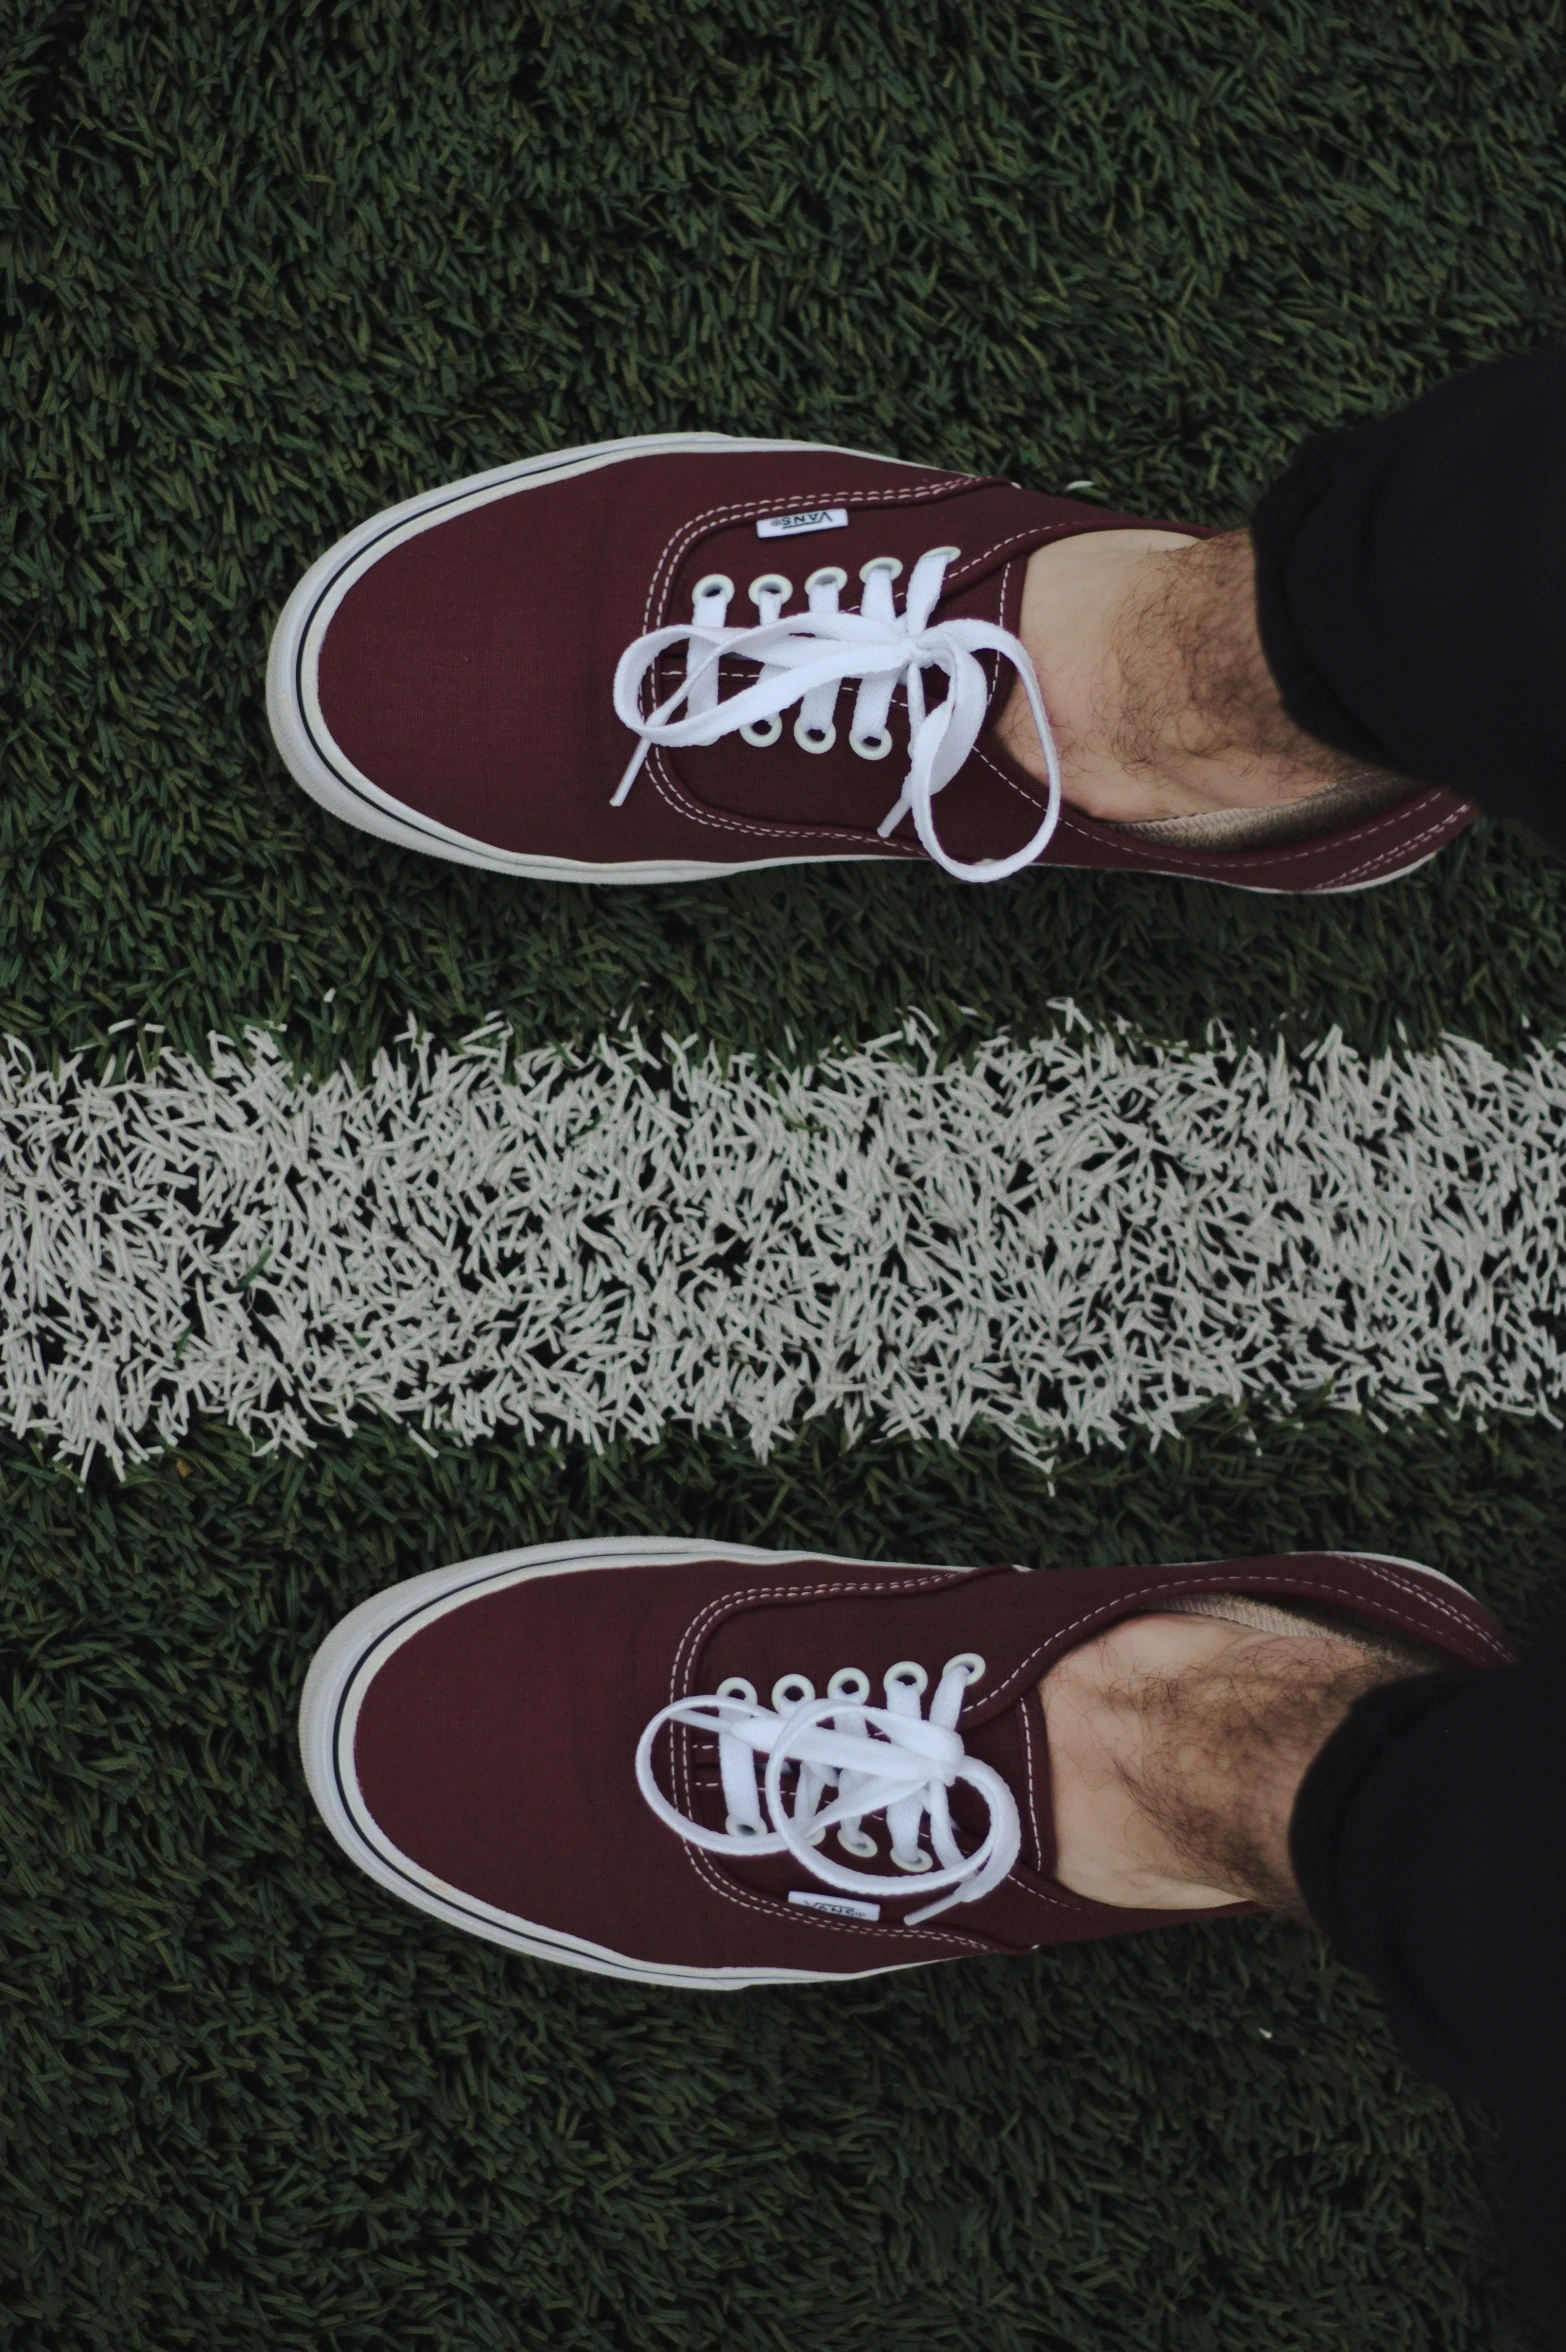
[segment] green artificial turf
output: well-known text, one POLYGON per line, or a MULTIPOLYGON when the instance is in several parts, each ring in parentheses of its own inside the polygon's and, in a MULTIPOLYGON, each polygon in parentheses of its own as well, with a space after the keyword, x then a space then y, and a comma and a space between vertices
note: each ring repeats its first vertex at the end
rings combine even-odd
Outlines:
MULTIPOLYGON (((1048 1022, 1060 996, 1156 1032, 1427 1041, 1452 1028, 1503 1051, 1566 1028, 1564 870, 1521 836, 1483 826, 1406 884, 1308 907, 1159 881, 1048 874, 967 893, 926 872, 781 873, 712 888, 618 893, 511 884, 396 853, 337 826, 294 789, 269 749, 260 694, 267 629, 296 574, 340 529, 409 492, 556 443, 690 425, 880 446, 1189 519, 1234 520, 1300 432, 1378 412, 1459 366, 1564 330, 1561 8, 1550 3, 1043 0, 452 6, 287 0, 6 0, 0 18, 6 267, 0 521, 11 634, 0 824, 0 1024, 44 1051, 89 1045, 132 1016, 192 1046, 253 1016, 281 1020, 302 1060, 360 1059, 415 1014, 448 1037, 498 1007, 528 1040, 590 1036, 622 1014, 745 1046, 874 1034, 918 1006, 950 1041, 1048 1022)), ((814 1992, 705 2002, 533 1967, 425 1923, 343 1866, 306 1801, 290 1724, 310 1648, 339 1613, 391 1577, 514 1542, 643 1529, 931 1558, 1107 1561, 1345 1541, 1423 1557, 1473 1583, 1520 1629, 1547 1612, 1565 1554, 1566 1451, 1554 1429, 1409 1420, 1384 1431, 1320 1405, 1260 1434, 1209 1411, 1176 1444, 1073 1459, 1051 1487, 979 1431, 956 1453, 809 1426, 770 1460, 685 1436, 596 1455, 502 1440, 437 1457, 376 1429, 265 1462, 217 1427, 116 1485, 0 1439, 5 2022, 0 2047, 0 2342, 29 2352, 534 2347, 586 2352, 1143 2352, 1487 2352, 1510 2336, 1474 2162, 1484 2129, 1400 2069, 1369 1994, 1311 1939, 1262 1923, 814 1992)))

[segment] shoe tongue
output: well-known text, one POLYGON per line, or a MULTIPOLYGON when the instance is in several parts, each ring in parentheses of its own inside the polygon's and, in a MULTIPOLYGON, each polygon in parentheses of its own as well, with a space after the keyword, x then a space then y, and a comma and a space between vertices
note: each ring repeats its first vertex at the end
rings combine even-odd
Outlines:
POLYGON ((986 1669, 973 1686, 969 1705, 986 1711, 990 1693, 1000 1693, 1023 1666, 1050 1627, 1049 1587, 1029 1572, 1003 1566, 979 1571, 921 1567, 874 1566, 805 1559, 791 1564, 753 1589, 739 1589, 720 1620, 690 1647, 678 1696, 696 1696, 734 1675, 750 1681, 764 1704, 784 1676, 804 1675, 823 1697, 835 1672, 852 1667, 869 1678, 873 1705, 884 1705, 885 1676, 894 1665, 910 1660, 922 1666, 929 1682, 920 1710, 924 1712, 949 1658, 978 1653, 986 1669))

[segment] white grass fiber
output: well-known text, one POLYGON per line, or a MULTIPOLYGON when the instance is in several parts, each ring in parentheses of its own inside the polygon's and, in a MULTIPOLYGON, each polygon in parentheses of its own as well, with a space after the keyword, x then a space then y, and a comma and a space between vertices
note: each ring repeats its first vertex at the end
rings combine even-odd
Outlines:
POLYGON ((1059 1033, 1027 1044, 1001 1037, 943 1068, 921 1023, 796 1069, 671 1041, 654 1053, 625 1033, 585 1053, 517 1052, 498 1023, 445 1051, 409 1032, 369 1072, 302 1081, 267 1031, 211 1041, 208 1063, 132 1043, 122 1066, 44 1068, 14 1039, 0 1053, 0 1422, 84 1464, 100 1451, 116 1467, 181 1438, 193 1415, 221 1416, 263 1449, 308 1446, 312 1431, 382 1414, 429 1441, 469 1442, 508 1425, 539 1435, 651 1440, 668 1421, 745 1432, 760 1453, 808 1415, 838 1410, 852 1426, 951 1441, 982 1417, 1035 1459, 1143 1429, 1164 1434, 1204 1399, 1280 1406, 1325 1386, 1337 1404, 1387 1417, 1438 1407, 1554 1416, 1564 1390, 1566 1055, 1538 1050, 1516 1069, 1457 1037, 1434 1053, 1364 1060, 1333 1034, 1304 1055, 1153 1046, 1071 1017, 1059 1033))

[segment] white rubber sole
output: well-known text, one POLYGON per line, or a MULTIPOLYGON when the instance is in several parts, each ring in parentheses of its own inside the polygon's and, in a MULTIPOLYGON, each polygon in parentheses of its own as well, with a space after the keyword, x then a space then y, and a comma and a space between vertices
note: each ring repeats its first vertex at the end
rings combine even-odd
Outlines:
MULTIPOLYGON (((302 1762, 310 1792, 330 1832, 349 1859, 386 1890, 446 1925, 523 1955, 639 1984, 706 1991, 735 1991, 759 1986, 847 1981, 932 1963, 923 1959, 872 1970, 718 1969, 655 1965, 500 1911, 421 1868, 387 1838, 362 1801, 353 1753, 360 1707, 375 1673, 404 1641, 481 1590, 494 1591, 544 1575, 574 1574, 631 1564, 652 1566, 717 1559, 771 1568, 791 1558, 857 1568, 865 1563, 813 1552, 790 1554, 754 1547, 673 1539, 619 1538, 524 1547, 427 1572, 377 1592, 337 1623, 312 1659, 301 1700, 298 1731, 302 1762)), ((1311 1555, 1379 1561, 1461 1590, 1455 1580, 1421 1563, 1373 1552, 1311 1555)))
POLYGON ((292 592, 272 635, 267 672, 267 712, 276 746, 297 783, 322 806, 347 823, 399 846, 514 878, 638 885, 717 879, 774 867, 816 863, 879 862, 872 853, 859 860, 839 853, 725 861, 596 862, 504 851, 409 810, 356 768, 335 742, 320 710, 317 680, 320 645, 333 614, 354 583, 389 549, 460 512, 524 489, 553 484, 627 459, 666 451, 775 452, 820 449, 896 465, 914 462, 820 444, 693 433, 627 437, 545 454, 467 478, 390 507, 344 536, 311 567, 292 592))

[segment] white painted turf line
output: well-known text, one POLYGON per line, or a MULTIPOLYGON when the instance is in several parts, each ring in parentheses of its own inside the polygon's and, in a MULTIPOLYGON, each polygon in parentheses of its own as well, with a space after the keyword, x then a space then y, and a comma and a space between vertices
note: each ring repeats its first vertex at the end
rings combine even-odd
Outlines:
POLYGON ((962 1066, 937 1069, 925 1030, 909 1029, 796 1070, 671 1044, 655 1057, 625 1035, 582 1055, 512 1049, 493 1024, 450 1052, 406 1035, 361 1085, 345 1073, 299 1084, 270 1034, 212 1040, 210 1068, 173 1052, 93 1077, 84 1058, 46 1071, 13 1039, 0 1054, 0 1425, 48 1439, 76 1463, 101 1450, 117 1467, 183 1435, 193 1414, 222 1417, 264 1448, 307 1446, 312 1430, 382 1414, 430 1438, 468 1442, 496 1430, 651 1440, 668 1420, 745 1432, 760 1453, 812 1412, 927 1439, 956 1439, 981 1416, 1036 1459, 1142 1428, 1163 1434, 1203 1399, 1286 1401, 1330 1382, 1337 1403, 1390 1416, 1439 1405, 1553 1416, 1564 1391, 1566 1054, 1536 1052, 1516 1071, 1461 1038, 1433 1054, 1365 1061, 1332 1035, 1303 1057, 1155 1047, 1081 1023, 1027 1046, 999 1036, 962 1066))

